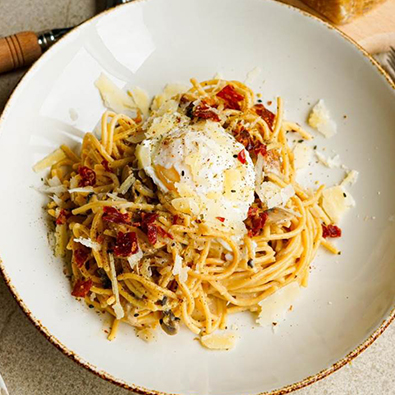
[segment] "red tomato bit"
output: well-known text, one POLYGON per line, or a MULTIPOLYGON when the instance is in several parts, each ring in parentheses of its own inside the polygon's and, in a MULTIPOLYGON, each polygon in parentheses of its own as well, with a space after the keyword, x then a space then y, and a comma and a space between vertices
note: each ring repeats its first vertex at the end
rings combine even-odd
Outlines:
POLYGON ((89 292, 93 284, 92 280, 90 279, 86 280, 77 280, 71 293, 74 297, 86 297, 89 292))
POLYGON ((267 219, 268 215, 266 211, 262 212, 259 214, 257 208, 250 207, 248 214, 248 218, 251 220, 251 224, 246 226, 249 230, 248 235, 249 237, 253 237, 259 235, 263 229, 267 219))
POLYGON ((158 226, 157 227, 157 231, 159 235, 163 238, 168 238, 173 239, 173 236, 164 229, 162 227, 158 226))
POLYGON ((71 213, 63 209, 62 208, 56 220, 56 224, 59 225, 66 224, 67 220, 71 215, 71 213))
POLYGON ((335 225, 330 224, 328 225, 322 224, 323 232, 322 236, 325 238, 329 237, 332 238, 336 238, 341 237, 342 233, 342 230, 338 227, 335 225))
POLYGON ((147 235, 149 242, 153 245, 157 242, 158 232, 157 226, 153 224, 147 224, 145 227, 145 232, 147 235))
POLYGON ((243 150, 239 152, 237 156, 237 159, 243 164, 247 163, 246 162, 246 159, 245 150, 243 150))
POLYGON ((225 220, 225 218, 223 217, 216 217, 216 219, 217 219, 221 222, 223 223, 225 220))
POLYGON ((217 93, 217 96, 221 98, 225 101, 225 104, 226 108, 237 110, 240 110, 240 106, 239 102, 243 100, 244 96, 237 92, 237 91, 233 85, 226 85, 222 90, 217 93))
POLYGON ((79 184, 80 187, 93 186, 96 184, 96 175, 95 171, 85 166, 81 166, 78 170, 79 174, 81 177, 79 184))
POLYGON ((81 246, 81 247, 73 251, 73 254, 74 260, 78 268, 81 268, 85 263, 88 259, 89 255, 89 249, 83 246, 81 246))
POLYGON ((172 219, 172 223, 173 225, 178 223, 179 217, 178 215, 174 215, 172 219))
POLYGON ((127 257, 133 254, 135 254, 139 251, 138 242, 137 236, 135 232, 127 232, 129 233, 118 232, 116 243, 114 247, 114 251, 115 255, 123 257, 127 257))
POLYGON ((194 110, 193 112, 193 116, 202 119, 209 119, 216 122, 219 122, 220 120, 219 116, 213 111, 212 110, 206 103, 203 102, 197 106, 194 110))
POLYGON ((118 224, 130 224, 131 220, 129 214, 125 213, 125 214, 120 213, 116 208, 109 206, 104 206, 103 210, 104 212, 103 218, 102 216, 103 221, 110 222, 118 224))
POLYGON ((271 129, 273 128, 275 116, 271 111, 265 108, 263 104, 257 104, 252 108, 255 110, 256 114, 260 116, 268 125, 271 129))

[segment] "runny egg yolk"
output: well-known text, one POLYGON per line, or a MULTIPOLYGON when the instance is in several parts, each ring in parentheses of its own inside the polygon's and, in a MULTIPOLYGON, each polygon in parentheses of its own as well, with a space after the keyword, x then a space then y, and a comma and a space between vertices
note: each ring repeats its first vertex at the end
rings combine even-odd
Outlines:
POLYGON ((231 228, 238 232, 244 228, 243 221, 247 218, 248 210, 254 199, 255 176, 253 163, 247 151, 245 151, 245 161, 240 161, 238 157, 239 153, 244 150, 244 146, 239 143, 216 122, 207 121, 199 124, 173 128, 170 132, 156 138, 144 140, 138 147, 136 152, 141 166, 177 211, 195 216, 214 225, 231 228))

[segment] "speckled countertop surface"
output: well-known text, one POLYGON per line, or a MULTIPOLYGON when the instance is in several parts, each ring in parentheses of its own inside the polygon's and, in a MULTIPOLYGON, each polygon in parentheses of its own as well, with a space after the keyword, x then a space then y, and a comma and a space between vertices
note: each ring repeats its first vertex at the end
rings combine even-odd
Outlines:
MULTIPOLYGON (((0 278, 0 371, 7 385, 11 395, 83 395, 88 394, 125 395, 129 392, 104 381, 71 361, 47 341, 34 327, 24 315, 9 292, 3 280, 0 278)), ((395 324, 393 324, 371 347, 349 365, 325 379, 305 389, 295 392, 295 395, 395 395, 395 324)), ((0 37, 23 30, 38 31, 53 27, 61 27, 77 24, 100 10, 102 5, 100 1, 84 0, 0 0, 0 37)), ((0 111, 2 110, 11 92, 23 74, 23 70, 0 76, 0 111)))

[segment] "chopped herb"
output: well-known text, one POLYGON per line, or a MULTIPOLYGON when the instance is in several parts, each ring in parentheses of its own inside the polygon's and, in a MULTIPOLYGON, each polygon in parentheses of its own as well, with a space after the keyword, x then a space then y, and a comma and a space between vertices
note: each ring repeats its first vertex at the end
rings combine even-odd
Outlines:
POLYGON ((91 303, 89 306, 90 309, 94 308, 94 307, 91 303))
POLYGON ((343 193, 343 195, 346 199, 347 196, 346 193, 343 193))
POLYGON ((236 190, 231 190, 232 193, 236 193, 236 190))
POLYGON ((303 139, 299 140, 298 139, 298 143, 302 143, 303 141, 303 139))
POLYGON ((247 265, 251 268, 255 267, 254 266, 254 264, 253 259, 249 259, 247 263, 247 265))
POLYGON ((88 194, 86 200, 87 203, 89 203, 94 194, 93 192, 92 192, 88 194))
POLYGON ((232 156, 235 158, 237 158, 238 155, 236 154, 232 156))
POLYGON ((315 145, 314 148, 315 151, 317 149, 317 145, 315 145))
POLYGON ((135 312, 134 317, 138 317, 139 315, 140 314, 136 313, 135 312))
POLYGON ((183 170, 182 169, 181 175, 184 176, 185 175, 185 171, 183 170))
POLYGON ((167 296, 164 296, 162 300, 160 302, 162 306, 166 305, 168 299, 167 296))
POLYGON ((340 252, 339 250, 338 255, 341 255, 341 251, 340 252))
POLYGON ((260 99, 257 100, 258 103, 262 103, 262 100, 260 99))

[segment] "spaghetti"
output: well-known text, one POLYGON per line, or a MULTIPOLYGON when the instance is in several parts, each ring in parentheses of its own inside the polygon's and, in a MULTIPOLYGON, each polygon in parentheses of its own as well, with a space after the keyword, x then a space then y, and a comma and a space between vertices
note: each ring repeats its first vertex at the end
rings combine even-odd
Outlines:
MULTIPOLYGON (((56 222, 57 254, 68 256, 71 262, 73 288, 72 295, 84 299, 88 305, 111 314, 115 318, 108 339, 114 340, 120 321, 136 327, 142 337, 149 338, 149 331, 159 326, 168 334, 176 334, 180 321, 195 334, 206 335, 225 328, 228 315, 242 311, 259 312, 260 302, 281 288, 293 282, 307 286, 309 266, 321 244, 333 253, 337 253, 336 247, 323 238, 323 226, 334 226, 319 204, 324 185, 315 191, 303 189, 295 180, 294 155, 287 142, 286 133, 291 130, 307 140, 312 137, 299 126, 284 120, 282 99, 277 98, 277 111, 275 115, 261 104, 256 104, 253 92, 240 82, 214 79, 200 83, 193 79, 191 90, 171 98, 176 104, 176 111, 189 119, 191 123, 217 122, 247 150, 257 170, 257 182, 282 190, 288 187, 296 192, 279 207, 268 207, 267 202, 256 194, 245 221, 246 233, 237 239, 227 232, 214 228, 192 215, 177 211, 164 197, 153 181, 139 165, 136 155, 136 148, 143 139, 149 121, 144 122, 139 111, 134 118, 108 111, 102 116, 100 141, 92 132, 85 134, 80 155, 65 146, 60 146, 63 153, 51 167, 48 183, 52 190, 52 200, 48 205, 48 212, 56 222)), ((246 159, 241 155, 238 159, 242 162, 246 159)), ((151 122, 156 113, 151 111, 151 122)))

